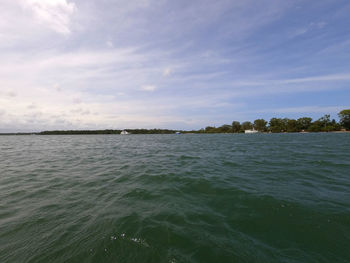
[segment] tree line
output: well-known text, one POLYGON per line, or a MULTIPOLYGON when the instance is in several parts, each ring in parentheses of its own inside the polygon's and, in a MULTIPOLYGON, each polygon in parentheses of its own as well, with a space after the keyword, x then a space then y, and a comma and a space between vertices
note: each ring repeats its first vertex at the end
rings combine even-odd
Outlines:
MULTIPOLYGON (((48 131, 44 131, 37 133, 40 135, 79 135, 84 134, 88 135, 99 134, 119 134, 123 131, 118 129, 117 130, 111 129, 107 129, 105 130, 60 130, 48 131)), ((175 130, 163 129, 126 129, 124 130, 132 134, 171 134, 176 132, 175 130)))
POLYGON ((270 132, 274 133, 289 132, 324 132, 339 131, 343 129, 350 130, 350 109, 339 112, 338 114, 340 121, 338 122, 334 119, 331 120, 328 114, 314 121, 309 117, 304 117, 296 119, 282 118, 271 118, 269 122, 263 119, 257 119, 253 122, 247 121, 241 123, 238 121, 233 121, 231 125, 225 124, 219 127, 215 127, 209 126, 199 131, 201 133, 240 133, 246 130, 250 130, 254 129, 260 132, 270 132))

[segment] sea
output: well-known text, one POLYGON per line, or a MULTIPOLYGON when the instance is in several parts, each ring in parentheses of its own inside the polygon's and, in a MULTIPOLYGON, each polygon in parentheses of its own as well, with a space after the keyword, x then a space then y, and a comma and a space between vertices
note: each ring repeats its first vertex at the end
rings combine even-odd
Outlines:
POLYGON ((166 263, 189 262, 236 262, 341 263, 350 262, 350 133, 301 133, 295 134, 212 134, 148 135, 96 135, 0 136, 0 263, 110 262, 162 262, 166 263))

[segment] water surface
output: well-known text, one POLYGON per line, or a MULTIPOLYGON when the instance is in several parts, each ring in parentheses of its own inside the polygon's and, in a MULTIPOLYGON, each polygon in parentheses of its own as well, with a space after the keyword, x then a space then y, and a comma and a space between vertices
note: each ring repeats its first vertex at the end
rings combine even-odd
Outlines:
POLYGON ((334 134, 238 134, 148 135, 0 136, 0 262, 219 262, 350 262, 350 134, 334 134))

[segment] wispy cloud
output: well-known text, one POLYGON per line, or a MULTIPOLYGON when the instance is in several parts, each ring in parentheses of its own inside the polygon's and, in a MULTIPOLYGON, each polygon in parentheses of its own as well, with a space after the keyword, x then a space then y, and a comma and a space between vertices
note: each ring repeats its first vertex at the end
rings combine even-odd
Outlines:
POLYGON ((341 74, 336 74, 324 75, 314 76, 299 78, 281 79, 273 80, 265 80, 243 81, 239 81, 233 82, 233 85, 238 86, 263 86, 280 85, 295 84, 313 82, 319 82, 340 81, 349 81, 350 79, 350 73, 345 73, 341 74))
POLYGON ((168 77, 166 76, 170 76, 173 72, 174 71, 170 68, 165 68, 163 71, 163 76, 168 77))
POLYGON ((145 85, 141 87, 141 90, 146 91, 152 92, 156 90, 156 86, 152 85, 145 85))
POLYGON ((70 26, 70 19, 76 9, 75 4, 66 0, 21 0, 20 2, 24 8, 28 10, 28 9, 32 11, 37 21, 41 24, 48 27, 57 32, 65 35, 71 33, 70 26))
POLYGON ((279 113, 286 114, 291 113, 308 114, 313 113, 322 114, 326 114, 330 113, 332 114, 336 114, 345 108, 349 108, 350 106, 350 105, 339 105, 335 106, 312 106, 292 107, 281 108, 265 109, 261 109, 260 112, 271 113, 276 113, 281 114, 279 113))
POLYGON ((106 44, 107 47, 112 48, 114 47, 114 45, 112 41, 107 41, 106 44))
POLYGON ((335 111, 334 105, 347 105, 344 101, 350 80, 347 44, 350 37, 342 31, 336 32, 335 23, 346 25, 345 16, 337 16, 328 22, 327 9, 316 9, 307 3, 297 10, 293 1, 264 0, 257 2, 252 0, 242 1, 172 1, 138 0, 134 1, 60 0, 2 0, 0 4, 2 18, 0 22, 0 125, 7 129, 96 128, 157 127, 198 128, 209 123, 229 122, 257 111, 269 115, 270 111, 281 112, 308 110, 317 113, 318 107, 335 111), (291 28, 305 31, 302 37, 289 38, 291 28), (311 15, 306 18, 299 13, 306 12, 311 15))
POLYGON ((302 35, 303 35, 314 30, 319 30, 324 28, 327 24, 327 22, 323 21, 319 21, 321 22, 312 22, 307 25, 308 26, 301 27, 295 30, 290 35, 290 37, 296 37, 302 35))

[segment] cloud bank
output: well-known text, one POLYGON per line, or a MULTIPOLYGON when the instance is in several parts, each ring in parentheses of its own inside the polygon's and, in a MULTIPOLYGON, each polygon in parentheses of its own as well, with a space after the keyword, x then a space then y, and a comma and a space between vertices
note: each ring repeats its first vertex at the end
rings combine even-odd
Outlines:
POLYGON ((350 11, 350 5, 338 2, 313 5, 307 2, 283 1, 207 1, 169 1, 141 0, 129 2, 122 1, 72 0, 3 0, 0 4, 2 15, 0 26, 0 131, 32 131, 55 129, 155 128, 195 129, 207 126, 259 118, 268 119, 277 114, 295 118, 304 112, 315 118, 330 112, 335 118, 337 111, 343 107, 350 107, 348 101, 350 77, 349 46, 350 34, 342 29, 349 25, 345 10, 350 11))

